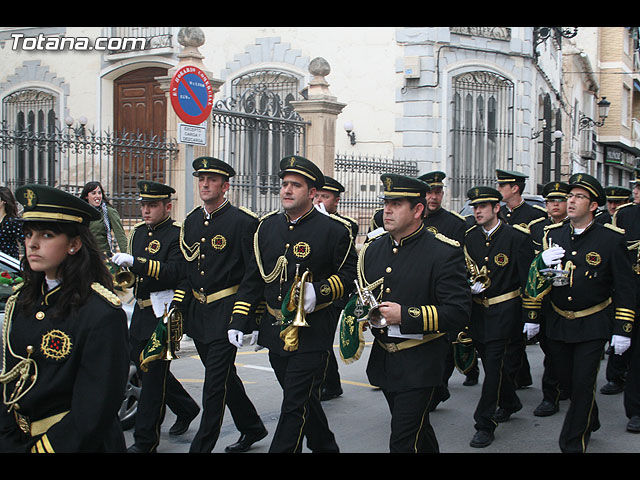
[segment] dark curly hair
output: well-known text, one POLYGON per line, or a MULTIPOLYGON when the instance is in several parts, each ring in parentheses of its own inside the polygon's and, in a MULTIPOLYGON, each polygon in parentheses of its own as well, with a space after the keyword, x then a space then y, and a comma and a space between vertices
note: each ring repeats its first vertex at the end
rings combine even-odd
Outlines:
MULTIPOLYGON (((87 225, 76 223, 50 222, 25 222, 23 228, 25 232, 49 230, 55 234, 64 234, 71 238, 79 236, 83 246, 75 255, 68 255, 58 268, 57 275, 62 280, 61 287, 61 293, 57 302, 57 315, 67 315, 73 310, 80 307, 86 303, 92 291, 91 284, 96 281, 112 291, 114 290, 113 279, 98 249, 94 238, 87 225)), ((36 272, 31 269, 26 254, 21 261, 22 275, 25 285, 21 288, 17 305, 26 310, 33 306, 40 296, 42 285, 45 280, 45 272, 36 272)))

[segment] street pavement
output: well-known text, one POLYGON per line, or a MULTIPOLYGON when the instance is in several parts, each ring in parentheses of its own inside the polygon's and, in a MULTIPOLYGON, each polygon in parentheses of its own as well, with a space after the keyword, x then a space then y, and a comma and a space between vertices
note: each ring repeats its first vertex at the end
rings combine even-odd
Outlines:
MULTIPOLYGON (((463 386, 464 376, 455 370, 449 384, 451 397, 430 414, 430 420, 434 428, 442 453, 489 454, 506 453, 518 454, 539 453, 559 453, 558 438, 569 400, 562 401, 559 412, 549 417, 535 417, 532 412, 542 399, 540 386, 543 354, 538 344, 526 347, 534 384, 530 387, 517 391, 524 409, 512 415, 508 422, 500 424, 495 432, 495 441, 488 447, 480 449, 468 446, 474 431, 473 413, 481 392, 482 368, 479 383, 474 386, 463 386)), ((372 335, 365 331, 367 343, 361 359, 347 366, 340 360, 336 342, 334 350, 338 357, 343 392, 342 396, 322 403, 330 425, 342 453, 387 453, 388 447, 390 414, 382 392, 368 384, 365 370, 371 346, 372 335)), ((254 445, 248 453, 267 453, 278 420, 281 400, 281 389, 270 366, 266 349, 255 351, 255 346, 246 346, 239 350, 236 359, 237 370, 269 433, 267 437, 254 445)), ((627 419, 623 407, 623 395, 603 395, 598 391, 606 382, 604 375, 607 359, 605 355, 600 369, 596 397, 600 415, 601 428, 591 436, 587 453, 640 453, 640 435, 626 432, 627 419)), ((180 358, 172 362, 171 370, 200 405, 201 401, 204 370, 191 340, 185 339, 178 354, 180 358)), ((176 418, 168 409, 162 429, 158 453, 186 453, 198 427, 200 416, 195 419, 186 433, 178 437, 169 436, 168 431, 176 418)), ((223 453, 226 446, 237 441, 240 436, 227 409, 219 438, 213 453, 223 453)), ((125 436, 128 447, 133 443, 133 430, 127 430, 125 436)))

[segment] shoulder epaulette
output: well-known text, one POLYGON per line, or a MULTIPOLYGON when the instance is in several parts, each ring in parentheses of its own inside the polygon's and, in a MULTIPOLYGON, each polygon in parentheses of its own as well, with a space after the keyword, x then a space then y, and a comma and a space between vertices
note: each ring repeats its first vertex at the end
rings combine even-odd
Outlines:
POLYGON ((616 232, 621 234, 625 234, 626 233, 625 230, 619 227, 613 225, 609 223, 604 223, 604 226, 616 232))
POLYGON ((450 238, 439 232, 435 234, 435 238, 443 242, 456 247, 460 247, 460 243, 456 240, 450 238))
POLYGON ((260 223, 261 222, 267 218, 275 214, 279 213, 279 210, 275 210, 273 211, 268 213, 259 218, 260 223))
POLYGON ((127 250, 132 252, 132 248, 133 238, 137 229, 143 225, 145 225, 145 224, 144 220, 133 225, 130 230, 127 239, 127 250))
POLYGON ((451 211, 449 212, 458 218, 466 222, 467 218, 460 214, 454 211, 451 211))
POLYGON ((341 217, 349 221, 355 223, 353 224, 358 224, 358 222, 354 219, 351 217, 344 215, 338 215, 341 217))
POLYGON ((254 213, 254 212, 247 208, 245 207, 241 206, 237 208, 239 209, 239 210, 252 217, 257 219, 259 218, 257 214, 254 213))
POLYGON ((191 211, 189 211, 185 217, 185 220, 188 217, 197 210, 201 209, 203 207, 199 206, 195 206, 191 211))
POLYGON ((470 227, 470 228, 465 231, 465 235, 467 234, 478 226, 479 225, 475 224, 474 225, 470 227))
POLYGON ((524 227, 519 224, 515 224, 511 226, 517 230, 528 235, 531 233, 527 227, 524 227))
POLYGON ((102 298, 104 299, 110 304, 115 307, 119 307, 123 304, 120 299, 117 295, 101 284, 97 282, 91 284, 92 289, 102 298))
POLYGON ((351 230, 351 224, 347 219, 337 215, 333 214, 329 214, 328 216, 333 219, 337 221, 338 221, 344 225, 350 230, 351 230))
POLYGON ((561 223, 556 223, 550 224, 545 226, 544 229, 546 231, 553 228, 557 228, 563 226, 564 224, 564 222, 559 222, 561 223))
POLYGON ((173 226, 175 226, 181 228, 182 224, 181 222, 175 220, 172 222, 173 226))
POLYGON ((615 210, 618 211, 621 209, 626 207, 635 205, 635 203, 633 202, 627 202, 629 203, 625 203, 618 206, 615 210))
POLYGON ((531 221, 528 225, 528 227, 530 230, 532 225, 537 223, 541 221, 543 221, 547 219, 546 217, 541 217, 536 219, 535 219, 531 221))
POLYGON ((544 212, 546 216, 548 213, 548 211, 544 208, 538 205, 534 204, 532 206, 537 209, 544 212))

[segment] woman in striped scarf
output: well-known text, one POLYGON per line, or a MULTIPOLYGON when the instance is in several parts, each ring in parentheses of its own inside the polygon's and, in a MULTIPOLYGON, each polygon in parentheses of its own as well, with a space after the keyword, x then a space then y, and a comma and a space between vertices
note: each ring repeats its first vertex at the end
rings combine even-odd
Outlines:
POLYGON ((103 218, 91 222, 90 229, 96 239, 100 251, 106 253, 107 258, 111 258, 114 253, 120 252, 127 253, 127 238, 123 228, 120 216, 116 209, 111 205, 100 182, 96 181, 90 181, 85 185, 81 194, 81 198, 100 211, 103 218))

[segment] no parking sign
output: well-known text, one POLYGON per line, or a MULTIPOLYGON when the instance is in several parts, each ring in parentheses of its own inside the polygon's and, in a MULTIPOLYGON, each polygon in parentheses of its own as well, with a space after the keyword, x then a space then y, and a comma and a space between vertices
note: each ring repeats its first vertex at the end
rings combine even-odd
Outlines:
POLYGON ((174 75, 171 81, 170 91, 171 103, 178 117, 185 122, 192 125, 199 125, 207 119, 212 109, 214 93, 208 78, 204 72, 195 66, 183 66, 174 75))

